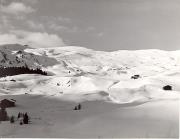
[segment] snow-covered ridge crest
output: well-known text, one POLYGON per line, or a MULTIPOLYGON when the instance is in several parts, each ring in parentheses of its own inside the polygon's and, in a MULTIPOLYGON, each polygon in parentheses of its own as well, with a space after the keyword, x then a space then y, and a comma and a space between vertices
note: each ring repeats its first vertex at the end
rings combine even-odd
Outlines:
POLYGON ((154 75, 157 73, 160 73, 179 68, 180 64, 180 51, 166 51, 153 49, 147 50, 138 50, 134 51, 122 50, 111 52, 96 51, 82 47, 70 46, 65 47, 45 48, 41 48, 33 49, 27 46, 15 44, 16 45, 6 45, 0 46, 0 66, 22 66, 26 65, 34 68, 39 67, 44 68, 49 71, 54 73, 54 74, 66 76, 82 75, 86 74, 90 75, 109 76, 118 78, 123 77, 126 73, 129 77, 133 74, 142 74, 143 76, 154 75))
POLYGON ((166 51, 153 49, 147 50, 138 50, 134 51, 122 50, 111 52, 96 51, 82 47, 68 46, 66 47, 50 48, 28 49, 24 50, 29 53, 34 53, 32 54, 47 56, 55 59, 60 63, 53 67, 48 69, 53 71, 57 74, 59 73, 55 71, 60 69, 67 71, 78 74, 77 71, 81 72, 82 73, 96 74, 105 76, 110 74, 112 77, 112 75, 119 76, 126 72, 130 74, 135 73, 140 73, 140 72, 145 75, 148 74, 143 70, 142 69, 150 70, 152 74, 157 72, 157 73, 178 68, 180 64, 180 51, 166 51))

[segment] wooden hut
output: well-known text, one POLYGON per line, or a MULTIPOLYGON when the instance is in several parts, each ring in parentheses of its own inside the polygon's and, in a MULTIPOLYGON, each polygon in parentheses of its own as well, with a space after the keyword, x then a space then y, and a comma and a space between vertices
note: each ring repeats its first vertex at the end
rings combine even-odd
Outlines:
POLYGON ((17 102, 13 99, 8 100, 10 99, 4 99, 0 101, 0 107, 2 108, 15 107, 15 102, 17 102))
POLYGON ((131 79, 136 79, 140 78, 140 75, 135 75, 131 76, 131 79))
POLYGON ((172 90, 172 86, 168 85, 167 85, 163 87, 163 90, 172 90))

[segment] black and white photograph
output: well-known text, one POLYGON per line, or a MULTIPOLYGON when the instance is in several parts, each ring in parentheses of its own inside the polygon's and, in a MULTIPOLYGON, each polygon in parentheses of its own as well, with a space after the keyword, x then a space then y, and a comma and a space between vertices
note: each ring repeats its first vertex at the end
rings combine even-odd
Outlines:
POLYGON ((76 138, 94 138, 98 139, 109 138, 127 139, 166 138, 179 138, 180 82, 180 0, 0 0, 0 138, 61 138, 65 139, 76 138))

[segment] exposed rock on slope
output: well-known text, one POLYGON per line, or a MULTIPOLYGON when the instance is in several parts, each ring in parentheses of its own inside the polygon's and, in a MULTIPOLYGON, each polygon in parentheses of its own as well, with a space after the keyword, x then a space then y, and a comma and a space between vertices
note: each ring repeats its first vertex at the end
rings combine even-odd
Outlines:
POLYGON ((27 47, 20 45, 14 44, 16 45, 4 45, 0 46, 0 66, 3 67, 17 67, 26 66, 32 68, 40 68, 54 65, 58 63, 58 61, 56 59, 47 57, 47 56, 36 55, 32 53, 28 53, 23 50, 27 48, 27 47))

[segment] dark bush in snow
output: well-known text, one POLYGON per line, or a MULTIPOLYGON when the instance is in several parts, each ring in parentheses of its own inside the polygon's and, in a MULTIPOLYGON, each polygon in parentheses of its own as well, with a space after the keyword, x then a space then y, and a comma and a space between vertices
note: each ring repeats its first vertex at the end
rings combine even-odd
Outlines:
POLYGON ((28 124, 29 122, 29 117, 26 112, 23 117, 23 122, 24 124, 28 124))
POLYGON ((1 108, 0 111, 0 121, 7 121, 9 119, 8 116, 7 112, 5 108, 1 108))
POLYGON ((23 122, 21 120, 19 124, 22 125, 23 125, 23 122))
POLYGON ((11 116, 10 119, 10 123, 14 123, 15 121, 15 120, 14 116, 11 116))
POLYGON ((19 111, 17 118, 18 116, 18 120, 21 116, 21 113, 19 111))
POLYGON ((81 108, 81 104, 78 104, 78 110, 82 109, 81 108))
POLYGON ((74 110, 78 110, 77 106, 75 106, 74 110))
POLYGON ((75 106, 74 110, 81 110, 81 104, 77 104, 79 105, 75 106))

